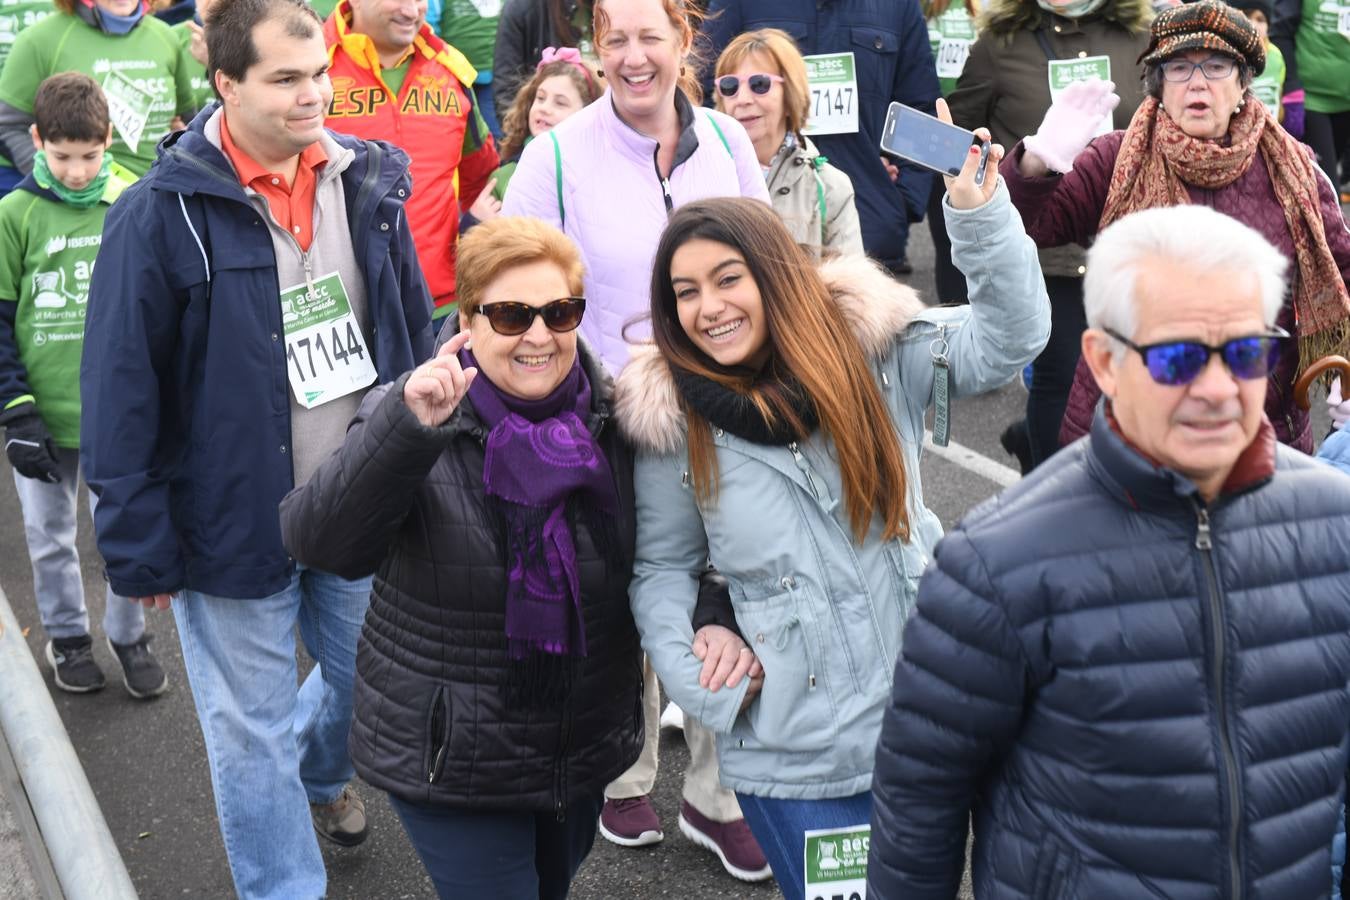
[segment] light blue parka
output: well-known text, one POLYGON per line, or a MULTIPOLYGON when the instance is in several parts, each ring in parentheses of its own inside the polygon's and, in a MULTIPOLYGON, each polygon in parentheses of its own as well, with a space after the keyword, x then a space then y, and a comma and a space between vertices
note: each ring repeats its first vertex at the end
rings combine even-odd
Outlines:
POLYGON ((717 734, 722 783, 738 792, 780 798, 820 798, 852 795, 870 789, 874 752, 906 616, 915 602, 917 583, 942 532, 939 519, 922 504, 919 462, 926 411, 933 399, 934 353, 945 344, 953 399, 1004 385, 1045 346, 1050 326, 1049 306, 1034 246, 1001 184, 992 200, 976 210, 946 209, 954 261, 970 281, 971 306, 926 309, 913 292, 858 256, 823 263, 821 273, 874 367, 876 379, 902 443, 909 493, 911 540, 882 540, 879 520, 861 545, 853 540, 832 445, 819 430, 799 445, 785 447, 754 444, 718 429, 713 432, 720 477, 716 505, 702 510, 695 502, 688 470, 684 416, 669 368, 652 346, 639 348, 617 381, 617 421, 636 448, 637 556, 630 596, 642 643, 670 697, 717 734), (762 692, 743 715, 738 713, 748 682, 713 693, 698 686, 700 664, 691 651, 691 620, 700 573, 709 558, 728 579, 738 625, 766 670, 762 692))

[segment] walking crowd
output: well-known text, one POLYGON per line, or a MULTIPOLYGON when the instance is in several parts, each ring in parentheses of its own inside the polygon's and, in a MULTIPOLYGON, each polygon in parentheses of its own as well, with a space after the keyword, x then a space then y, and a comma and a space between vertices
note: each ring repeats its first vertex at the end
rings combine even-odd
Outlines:
POLYGON ((955 900, 968 859, 976 898, 1341 898, 1350 767, 1350 399, 1324 377, 1333 434, 1316 436, 1305 393, 1327 359, 1350 354, 1350 6, 1327 0, 415 0, 25 0, 0 9, 0 408, 55 687, 80 694, 103 689, 75 543, 80 481, 85 481, 107 588, 102 634, 131 696, 150 701, 172 687, 146 625, 172 614, 206 751, 220 832, 240 898, 320 898, 331 891, 318 839, 351 848, 370 833, 356 777, 386 795, 440 897, 564 898, 597 836, 631 849, 665 840, 652 795, 662 719, 681 718, 688 749, 677 829, 737 880, 775 881, 784 896, 955 900), (1027 413, 1001 436, 1026 477, 943 532, 919 475, 925 438, 945 444, 953 402, 1024 380, 1027 413), (938 172, 883 150, 896 103, 971 132, 963 164, 938 172), (907 285, 909 229, 926 218, 938 254, 933 289, 907 285), (315 666, 299 678, 296 636, 315 666))

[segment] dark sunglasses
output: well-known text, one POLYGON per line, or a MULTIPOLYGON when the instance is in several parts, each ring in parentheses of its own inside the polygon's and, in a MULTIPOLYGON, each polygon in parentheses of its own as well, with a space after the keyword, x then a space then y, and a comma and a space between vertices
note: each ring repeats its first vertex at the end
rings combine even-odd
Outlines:
POLYGON ((1273 327, 1270 334, 1234 338, 1219 346, 1211 346, 1195 341, 1180 341, 1164 342, 1141 346, 1110 329, 1103 329, 1106 333, 1141 355, 1152 379, 1161 385, 1176 386, 1187 384, 1194 380, 1206 366, 1212 354, 1218 353, 1234 377, 1246 380, 1265 378, 1274 367, 1279 355, 1280 341, 1290 337, 1289 333, 1278 327, 1273 327))
POLYGON ((532 325, 536 315, 542 318, 547 328, 552 331, 562 333, 573 331, 578 327, 583 317, 586 301, 584 297, 568 297, 551 301, 541 306, 534 306, 521 302, 506 301, 480 305, 475 312, 486 316, 494 332, 508 337, 525 333, 532 325))
MULTIPOLYGON (((785 81, 781 75, 759 74, 753 74, 744 79, 752 93, 759 95, 764 95, 768 93, 773 83, 785 81)), ((718 90, 722 96, 730 98, 736 96, 740 89, 741 78, 734 75, 727 75, 718 78, 716 82, 718 90)))

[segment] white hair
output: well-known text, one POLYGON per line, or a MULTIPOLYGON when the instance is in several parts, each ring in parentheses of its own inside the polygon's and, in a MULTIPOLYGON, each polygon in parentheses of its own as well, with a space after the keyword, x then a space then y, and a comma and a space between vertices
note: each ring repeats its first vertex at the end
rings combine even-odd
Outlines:
POLYGON ((1200 274, 1217 273, 1250 273, 1259 283, 1265 324, 1273 326, 1283 303, 1288 259, 1255 230, 1230 217, 1203 206, 1183 205, 1142 210, 1119 220, 1100 233, 1088 254, 1084 288, 1084 303, 1088 327, 1100 330, 1108 328, 1127 337, 1133 337, 1137 324, 1136 282, 1145 260, 1163 260, 1200 274))

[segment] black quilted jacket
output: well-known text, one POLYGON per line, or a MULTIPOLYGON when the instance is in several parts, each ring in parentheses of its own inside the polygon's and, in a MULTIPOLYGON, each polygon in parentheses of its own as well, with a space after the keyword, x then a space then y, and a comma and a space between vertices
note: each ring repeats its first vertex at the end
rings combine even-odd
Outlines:
MULTIPOLYGON (((627 599, 630 566, 606 567, 583 524, 575 527, 588 655, 568 698, 559 708, 540 711, 509 706, 502 683, 507 657, 505 630, 505 573, 495 528, 483 504, 483 444, 487 432, 467 401, 439 428, 424 428, 401 400, 406 375, 391 386, 374 389, 367 395, 340 451, 282 503, 282 529, 287 549, 301 563, 350 578, 375 573, 373 595, 359 643, 350 750, 355 769, 370 784, 411 802, 480 809, 565 812, 571 800, 598 793, 636 759, 642 744, 641 650, 627 599)), ((631 560, 634 532, 631 452, 610 420, 610 383, 599 362, 581 350, 592 387, 593 412, 588 422, 614 472, 621 513, 617 524, 625 559, 631 560)))
POLYGON ((956 896, 970 812, 974 814, 973 886, 979 900, 1157 898, 1176 900, 1311 900, 1331 894, 1333 844, 1346 776, 1350 694, 1350 479, 1275 442, 1267 423, 1259 446, 1265 474, 1205 506, 1189 481, 1148 464, 1112 430, 1099 410, 1091 435, 1061 452, 1024 481, 974 512, 939 545, 906 631, 876 760, 868 900, 951 900, 956 896))

